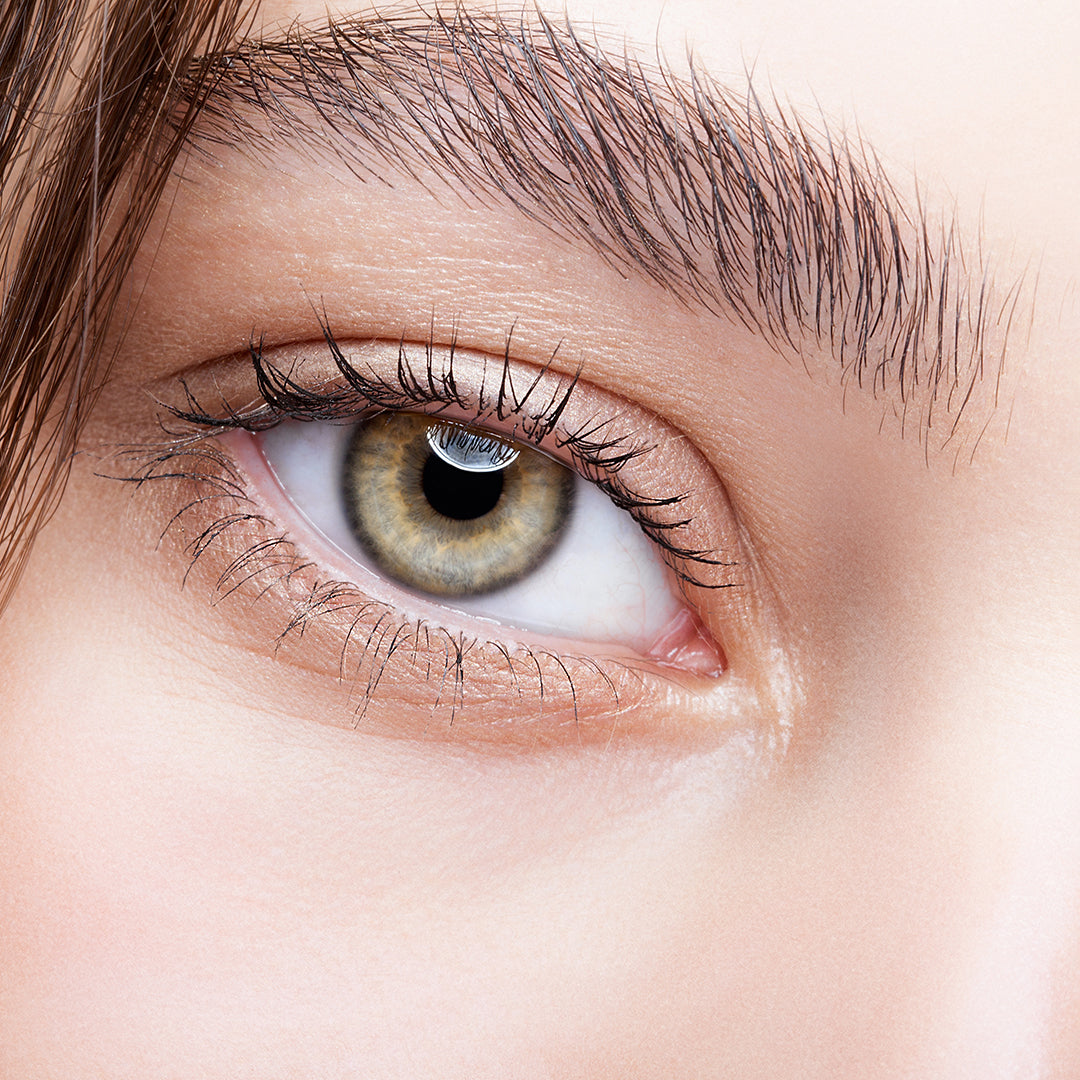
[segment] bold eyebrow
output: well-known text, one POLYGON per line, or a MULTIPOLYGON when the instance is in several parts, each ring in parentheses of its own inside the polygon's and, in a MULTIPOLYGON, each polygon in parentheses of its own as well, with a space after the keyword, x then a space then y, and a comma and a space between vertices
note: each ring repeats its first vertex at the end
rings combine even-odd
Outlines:
POLYGON ((842 367, 844 384, 890 395, 905 418, 914 405, 923 437, 939 419, 947 442, 979 383, 998 380, 1019 286, 997 296, 985 262, 967 267, 952 218, 932 228, 921 204, 907 208, 870 151, 831 133, 823 120, 813 127, 772 99, 767 108, 750 85, 740 96, 693 67, 684 78, 584 40, 574 29, 534 14, 517 23, 458 11, 450 18, 351 18, 314 30, 295 29, 280 40, 246 41, 216 61, 213 86, 196 129, 200 143, 273 147, 278 136, 333 148, 359 177, 384 180, 396 170, 418 178, 434 169, 478 198, 499 197, 558 234, 587 242, 602 258, 626 272, 644 273, 686 304, 733 317, 796 355, 806 340, 829 348, 842 367))

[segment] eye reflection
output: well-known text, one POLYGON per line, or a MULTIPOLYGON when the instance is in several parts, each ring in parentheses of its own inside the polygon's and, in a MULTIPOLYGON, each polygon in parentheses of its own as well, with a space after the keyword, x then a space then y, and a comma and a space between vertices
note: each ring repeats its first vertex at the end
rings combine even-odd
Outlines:
POLYGON ((574 475, 567 468, 528 447, 515 448, 488 434, 411 413, 390 413, 358 426, 345 453, 341 487, 350 523, 358 543, 382 571, 407 587, 441 597, 475 597, 507 586, 534 570, 549 554, 565 529, 573 507, 574 475))

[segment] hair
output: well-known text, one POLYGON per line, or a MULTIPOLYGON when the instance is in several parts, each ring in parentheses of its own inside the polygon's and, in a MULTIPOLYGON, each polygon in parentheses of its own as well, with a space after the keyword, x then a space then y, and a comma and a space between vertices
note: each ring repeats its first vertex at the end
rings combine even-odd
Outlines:
POLYGON ((0 5, 0 280, 4 294, 0 314, 0 611, 11 597, 35 537, 57 507, 85 418, 107 374, 112 353, 104 347, 122 284, 184 140, 211 86, 215 59, 241 29, 247 0, 19 0, 0 5))

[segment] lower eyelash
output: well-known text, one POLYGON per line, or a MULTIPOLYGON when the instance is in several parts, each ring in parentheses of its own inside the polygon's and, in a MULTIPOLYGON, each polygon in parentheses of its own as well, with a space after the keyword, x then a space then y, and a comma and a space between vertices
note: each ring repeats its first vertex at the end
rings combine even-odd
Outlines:
MULTIPOLYGON (((127 475, 114 476, 139 490, 164 485, 179 492, 178 505, 159 534, 159 546, 179 540, 187 561, 181 580, 187 586, 201 565, 216 561, 212 576, 213 606, 241 594, 254 605, 270 593, 286 598, 291 608, 273 646, 277 652, 316 629, 329 629, 338 639, 337 679, 355 690, 352 726, 361 727, 393 662, 404 662, 410 679, 430 687, 429 721, 441 717, 448 727, 459 723, 474 673, 497 666, 494 682, 519 703, 532 703, 532 724, 516 734, 531 743, 554 736, 535 720, 560 721, 595 733, 598 722, 610 735, 627 706, 625 695, 637 697, 647 676, 631 657, 566 654, 523 642, 508 644, 449 630, 426 620, 405 617, 388 603, 368 597, 353 583, 313 578, 317 565, 301 558, 294 544, 263 514, 254 509, 237 465, 221 446, 202 440, 193 443, 121 451, 135 466, 127 475), (235 533, 264 532, 254 543, 249 537, 237 548, 231 543, 235 533), (584 677, 590 683, 587 695, 580 684, 584 677)), ((678 685, 675 678, 652 672, 649 677, 678 685)))

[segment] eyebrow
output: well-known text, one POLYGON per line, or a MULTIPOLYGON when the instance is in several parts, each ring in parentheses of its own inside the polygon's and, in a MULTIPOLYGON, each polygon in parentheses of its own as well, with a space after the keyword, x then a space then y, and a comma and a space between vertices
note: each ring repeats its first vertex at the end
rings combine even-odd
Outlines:
POLYGON ((808 344, 829 349, 840 364, 844 383, 884 397, 907 422, 913 411, 926 444, 936 423, 947 445, 980 384, 997 385, 1020 287, 999 294, 982 256, 969 268, 952 217, 933 227, 920 201, 907 208, 868 147, 831 133, 823 118, 812 126, 773 98, 766 107, 751 84, 739 95, 693 66, 684 78, 584 39, 573 27, 534 14, 519 21, 458 11, 451 17, 353 17, 313 30, 296 27, 280 40, 246 41, 213 62, 212 85, 192 137, 197 145, 274 149, 279 138, 335 151, 360 179, 386 181, 396 170, 428 184, 432 169, 479 199, 499 198, 561 236, 584 242, 622 273, 644 274, 688 306, 731 317, 795 356, 808 344))

